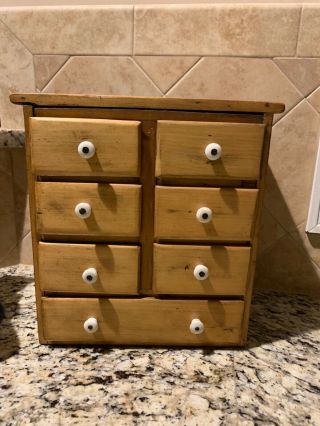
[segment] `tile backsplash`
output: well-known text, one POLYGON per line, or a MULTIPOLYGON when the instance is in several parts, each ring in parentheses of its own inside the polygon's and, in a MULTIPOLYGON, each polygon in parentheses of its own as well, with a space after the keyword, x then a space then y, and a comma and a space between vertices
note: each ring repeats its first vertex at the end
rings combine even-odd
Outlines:
MULTIPOLYGON (((315 236, 309 237, 304 233, 320 129, 320 6, 315 4, 228 4, 210 5, 164 5, 60 7, 22 8, 0 8, 0 114, 2 129, 23 129, 22 108, 10 104, 8 97, 11 92, 50 92, 207 98, 272 101, 285 102, 286 112, 275 117, 261 229, 256 281, 256 286, 291 292, 301 292, 320 296, 320 240, 315 236)), ((0 225, 1 229, 0 258, 1 264, 32 263, 30 229, 27 206, 27 188, 23 148, 1 148, 0 153, 0 185, 7 209, 1 211, 0 225)))

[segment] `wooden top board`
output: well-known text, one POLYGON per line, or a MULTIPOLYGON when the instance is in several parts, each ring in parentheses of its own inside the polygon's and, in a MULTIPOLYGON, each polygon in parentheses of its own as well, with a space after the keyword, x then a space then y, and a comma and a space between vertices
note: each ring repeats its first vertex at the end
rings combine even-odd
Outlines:
POLYGON ((147 109, 172 110, 223 112, 264 113, 279 113, 283 112, 285 107, 282 103, 224 100, 198 99, 165 98, 149 97, 133 97, 113 96, 81 95, 59 94, 17 93, 10 96, 11 102, 16 104, 31 105, 42 107, 79 107, 102 108, 124 108, 147 109))

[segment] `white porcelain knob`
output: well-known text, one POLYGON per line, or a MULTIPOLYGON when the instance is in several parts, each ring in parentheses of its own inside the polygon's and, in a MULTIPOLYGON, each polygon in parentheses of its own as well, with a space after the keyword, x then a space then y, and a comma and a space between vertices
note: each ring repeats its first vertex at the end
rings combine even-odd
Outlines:
POLYGON ((203 223, 207 223, 211 221, 212 219, 212 211, 210 208, 206 207, 202 207, 198 209, 196 213, 196 216, 199 222, 203 223))
POLYGON ((222 149, 220 145, 216 143, 210 143, 212 144, 208 144, 205 149, 205 155, 208 159, 212 161, 217 160, 221 157, 222 153, 222 149))
POLYGON ((203 333, 204 329, 204 324, 198 319, 193 319, 190 324, 190 329, 191 333, 195 334, 199 334, 203 333))
POLYGON ((97 331, 98 329, 98 323, 96 318, 92 317, 90 318, 89 318, 85 321, 83 327, 84 325, 84 330, 89 333, 93 333, 97 331))
POLYGON ((209 271, 207 267, 203 265, 199 264, 194 269, 194 277, 198 280, 203 280, 207 279, 209 275, 209 271))
POLYGON ((82 202, 82 203, 77 204, 75 208, 75 213, 77 216, 78 217, 82 219, 88 219, 91 214, 91 208, 90 204, 82 202))
POLYGON ((85 270, 82 275, 82 278, 84 282, 89 284, 93 284, 97 281, 98 275, 97 270, 94 268, 89 268, 85 270))
POLYGON ((80 156, 81 157, 85 159, 89 159, 93 157, 95 154, 95 147, 93 143, 87 140, 83 141, 78 145, 78 153, 80 156))

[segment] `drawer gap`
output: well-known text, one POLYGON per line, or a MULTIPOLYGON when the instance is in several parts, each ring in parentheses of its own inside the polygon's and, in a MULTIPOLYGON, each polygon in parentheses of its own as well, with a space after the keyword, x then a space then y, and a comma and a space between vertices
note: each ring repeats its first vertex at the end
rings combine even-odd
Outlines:
POLYGON ((75 108, 71 107, 67 108, 57 106, 56 107, 44 106, 34 109, 34 116, 41 117, 94 118, 107 119, 130 120, 158 120, 173 119, 181 121, 202 121, 225 122, 263 123, 264 114, 255 112, 240 112, 234 113, 225 111, 193 110, 161 109, 133 108, 95 107, 75 108))
POLYGON ((239 300, 243 301, 244 300, 244 296, 238 295, 225 295, 221 294, 217 295, 199 295, 189 294, 191 295, 185 294, 155 294, 153 297, 157 299, 166 300, 177 300, 175 299, 184 300, 222 300, 220 299, 227 300, 239 300))
POLYGON ((79 235, 79 236, 63 234, 59 235, 59 234, 54 235, 48 234, 43 234, 39 237, 39 241, 46 242, 50 242, 73 243, 97 243, 106 244, 127 245, 131 245, 140 246, 139 238, 122 237, 109 239, 104 236, 99 237, 98 235, 94 237, 90 236, 79 235))
POLYGON ((184 240, 178 239, 180 240, 168 239, 155 239, 154 242, 157 243, 161 244, 180 245, 188 245, 192 246, 194 245, 211 246, 215 245, 230 246, 236 246, 251 247, 252 245, 250 241, 246 241, 220 240, 216 241, 216 240, 209 241, 197 240, 184 240))
POLYGON ((112 293, 83 293, 61 292, 51 292, 46 291, 42 292, 43 297, 54 298, 73 298, 80 299, 84 298, 86 299, 90 298, 109 299, 109 298, 116 299, 140 299, 142 298, 140 294, 117 294, 119 295, 112 293))
POLYGON ((99 299, 130 299, 135 300, 150 299, 150 298, 163 301, 168 300, 213 300, 217 300, 244 301, 244 296, 230 295, 225 296, 223 295, 212 296, 204 295, 187 295, 183 294, 171 295, 161 295, 151 294, 144 296, 140 294, 135 295, 133 294, 124 295, 104 294, 99 293, 91 294, 68 293, 64 292, 43 292, 41 296, 48 298, 63 299, 67 298, 80 299, 95 299, 99 296, 99 299))
POLYGON ((94 182, 115 184, 119 183, 134 184, 140 184, 140 178, 136 177, 122 177, 100 176, 84 176, 86 175, 78 176, 73 176, 63 175, 59 176, 57 175, 53 176, 45 175, 39 175, 36 177, 36 181, 41 182, 63 182, 86 183, 90 183, 94 182))
POLYGON ((173 178, 167 177, 165 178, 156 178, 157 185, 168 186, 172 186, 199 187, 204 188, 202 187, 217 188, 225 187, 238 188, 246 188, 253 189, 258 188, 258 180, 218 180, 216 179, 212 180, 208 179, 202 180, 201 178, 197 179, 178 178, 172 177, 173 178))

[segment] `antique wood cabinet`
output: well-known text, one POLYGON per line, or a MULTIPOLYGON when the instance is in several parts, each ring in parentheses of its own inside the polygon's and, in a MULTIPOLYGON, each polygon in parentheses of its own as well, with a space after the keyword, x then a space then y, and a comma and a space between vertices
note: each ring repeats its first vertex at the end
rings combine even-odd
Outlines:
POLYGON ((246 341, 256 254, 259 216, 268 156, 273 114, 283 112, 283 104, 208 100, 36 94, 16 94, 11 96, 11 102, 24 105, 27 154, 39 338, 41 343, 53 343, 204 346, 209 345, 244 345, 246 341))

